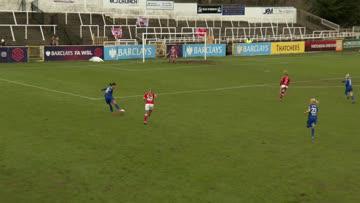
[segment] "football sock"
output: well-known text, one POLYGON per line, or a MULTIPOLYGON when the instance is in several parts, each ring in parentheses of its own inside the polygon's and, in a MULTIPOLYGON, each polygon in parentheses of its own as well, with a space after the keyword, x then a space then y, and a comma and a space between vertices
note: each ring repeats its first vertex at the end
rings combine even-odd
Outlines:
POLYGON ((311 128, 311 136, 313 142, 315 138, 315 128, 311 128))
POLYGON ((117 110, 120 110, 120 108, 118 104, 116 104, 114 105, 117 110))
POLYGON ((355 96, 352 96, 352 101, 354 104, 355 100, 355 96))
POLYGON ((144 116, 144 122, 147 122, 148 116, 146 113, 144 116))
POLYGON ((112 112, 113 112, 113 108, 111 104, 109 104, 110 110, 112 112))

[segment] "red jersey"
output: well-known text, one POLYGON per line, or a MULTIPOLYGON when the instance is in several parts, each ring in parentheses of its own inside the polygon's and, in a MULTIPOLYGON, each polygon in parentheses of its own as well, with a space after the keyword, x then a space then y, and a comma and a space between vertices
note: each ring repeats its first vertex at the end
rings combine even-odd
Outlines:
POLYGON ((289 86, 290 82, 290 80, 289 76, 284 76, 281 78, 280 85, 284 85, 289 86))
POLYGON ((154 101, 156 97, 156 95, 157 94, 153 93, 146 92, 144 95, 144 99, 146 104, 154 104, 154 101))

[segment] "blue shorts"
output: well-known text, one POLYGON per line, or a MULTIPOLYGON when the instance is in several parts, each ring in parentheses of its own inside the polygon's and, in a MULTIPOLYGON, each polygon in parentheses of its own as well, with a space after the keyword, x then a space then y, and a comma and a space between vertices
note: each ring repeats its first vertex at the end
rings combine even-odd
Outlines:
POLYGON ((317 124, 317 117, 309 117, 307 123, 307 128, 311 128, 317 124))
POLYGON ((105 97, 105 101, 107 104, 111 104, 113 100, 113 97, 105 97))
POLYGON ((348 87, 350 88, 346 88, 345 91, 345 95, 347 95, 354 90, 353 89, 352 87, 348 87))

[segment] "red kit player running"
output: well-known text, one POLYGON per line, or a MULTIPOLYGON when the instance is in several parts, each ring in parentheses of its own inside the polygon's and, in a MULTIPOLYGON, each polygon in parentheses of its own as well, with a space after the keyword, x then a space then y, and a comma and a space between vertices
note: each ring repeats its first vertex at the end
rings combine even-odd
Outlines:
POLYGON ((149 92, 145 92, 144 97, 145 107, 144 124, 146 125, 148 122, 149 117, 150 117, 152 112, 154 108, 154 102, 157 97, 157 95, 153 92, 152 91, 152 90, 147 91, 149 92))
POLYGON ((169 63, 176 63, 176 59, 178 58, 178 52, 176 46, 172 46, 169 52, 169 63))
POLYGON ((282 101, 282 99, 283 99, 290 84, 290 79, 288 74, 285 70, 284 72, 284 76, 281 78, 280 85, 280 101, 282 101))

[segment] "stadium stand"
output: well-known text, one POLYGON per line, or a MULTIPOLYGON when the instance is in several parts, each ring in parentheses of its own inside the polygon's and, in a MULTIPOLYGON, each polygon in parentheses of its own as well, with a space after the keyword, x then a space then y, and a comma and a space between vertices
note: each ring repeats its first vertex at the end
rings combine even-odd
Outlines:
POLYGON ((116 9, 96 8, 93 3, 88 4, 85 9, 82 5, 72 5, 61 12, 51 4, 42 3, 38 1, 34 1, 28 6, 32 11, 20 11, 19 9, 0 11, 0 36, 4 36, 9 45, 41 45, 48 44, 51 36, 56 35, 60 37, 60 44, 93 44, 105 41, 115 41, 111 30, 115 27, 121 28, 122 32, 122 39, 139 40, 140 42, 142 33, 159 33, 153 36, 146 35, 151 38, 166 38, 162 33, 177 32, 175 33, 188 32, 193 32, 200 27, 207 28, 216 42, 238 42, 248 38, 252 38, 257 41, 270 41, 338 37, 350 36, 354 35, 354 31, 342 31, 338 25, 307 12, 297 9, 296 12, 296 19, 259 17, 257 18, 230 18, 222 16, 185 16, 179 15, 175 12, 171 14, 164 12, 161 14, 148 14, 144 13, 134 14, 128 14, 116 9), (148 25, 144 27, 136 25, 138 16, 148 19, 148 25))

